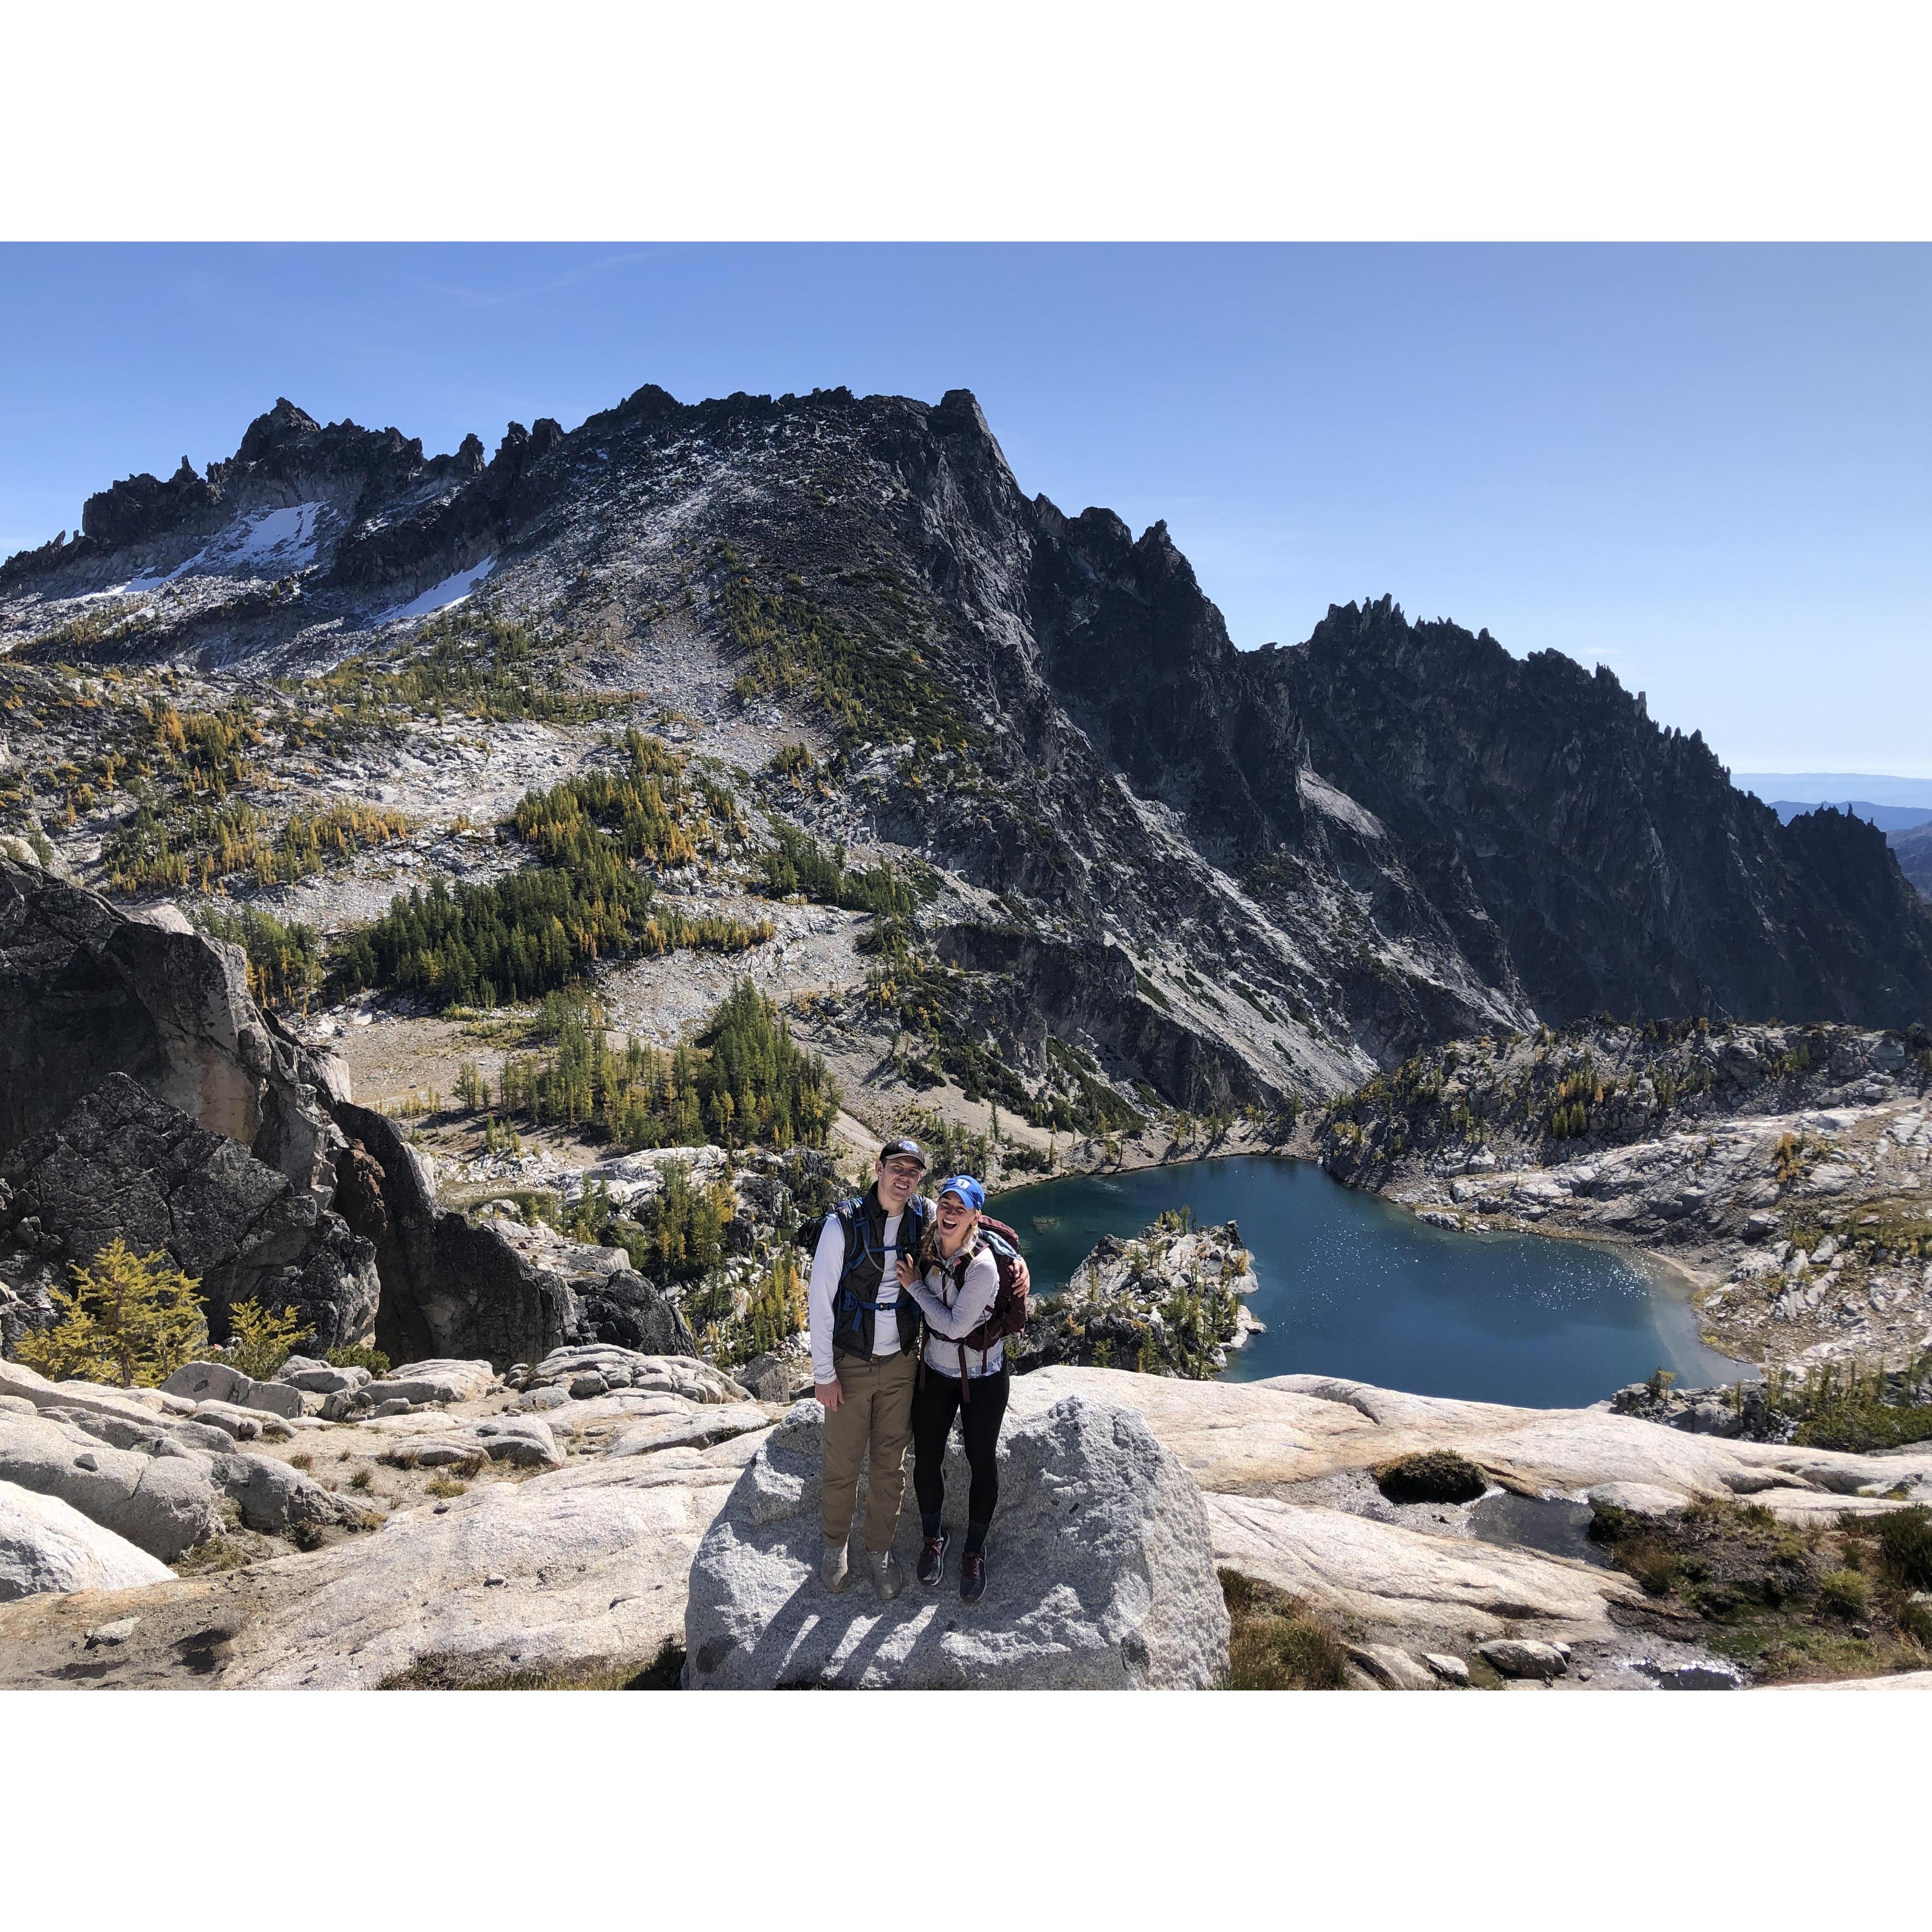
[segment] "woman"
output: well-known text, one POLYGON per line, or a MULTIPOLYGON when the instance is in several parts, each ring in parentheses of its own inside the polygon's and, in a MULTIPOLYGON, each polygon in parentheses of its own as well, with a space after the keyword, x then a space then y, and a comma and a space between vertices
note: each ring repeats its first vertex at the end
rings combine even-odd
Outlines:
POLYGON ((983 1348, 968 1340, 992 1312, 998 1291, 998 1266, 980 1226, 986 1191, 976 1178, 961 1174, 944 1181, 938 1192, 936 1216, 917 1260, 902 1256, 898 1264, 899 1283, 918 1305, 928 1329, 911 1414, 916 1494, 922 1516, 923 1542, 916 1576, 928 1588, 938 1585, 950 1538, 943 1526, 944 1457, 953 1419, 958 1414, 970 1473, 968 1527, 960 1574, 960 1598, 968 1605, 979 1601, 986 1588, 985 1546, 998 1496, 995 1447, 1008 1400, 1010 1380, 1001 1342, 995 1339, 983 1348))

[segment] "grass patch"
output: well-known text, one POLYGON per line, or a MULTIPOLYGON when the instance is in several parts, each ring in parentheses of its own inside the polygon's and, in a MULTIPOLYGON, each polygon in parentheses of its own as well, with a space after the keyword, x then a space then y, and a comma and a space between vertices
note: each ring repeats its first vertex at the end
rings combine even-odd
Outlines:
POLYGON ((422 1658, 409 1669, 382 1680, 380 1690, 674 1690, 680 1688, 686 1652, 681 1642, 668 1637, 649 1662, 591 1663, 548 1670, 478 1670, 476 1660, 445 1653, 422 1658))
POLYGON ((184 1577, 215 1574, 238 1569, 256 1562, 285 1554, 285 1547, 267 1538, 247 1530, 232 1529, 227 1533, 209 1538, 178 1557, 172 1566, 176 1575, 184 1577))
POLYGON ((1234 1690, 1336 1690, 1346 1688, 1346 1652, 1333 1630, 1311 1616, 1300 1599, 1266 1582, 1224 1568, 1216 1571, 1231 1619, 1229 1669, 1222 1688, 1234 1690))

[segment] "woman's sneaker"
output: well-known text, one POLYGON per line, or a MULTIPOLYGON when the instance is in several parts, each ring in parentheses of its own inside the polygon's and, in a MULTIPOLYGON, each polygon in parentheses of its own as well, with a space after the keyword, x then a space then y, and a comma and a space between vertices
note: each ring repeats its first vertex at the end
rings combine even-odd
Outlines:
POLYGON ((945 1553, 950 1546, 950 1534, 943 1530, 937 1536, 925 1538, 916 1570, 917 1579, 922 1585, 929 1588, 936 1586, 942 1579, 945 1553))
POLYGON ((984 1594, 988 1579, 983 1550, 979 1552, 969 1550, 962 1552, 960 1580, 960 1594, 962 1602, 969 1605, 976 1604, 984 1594))

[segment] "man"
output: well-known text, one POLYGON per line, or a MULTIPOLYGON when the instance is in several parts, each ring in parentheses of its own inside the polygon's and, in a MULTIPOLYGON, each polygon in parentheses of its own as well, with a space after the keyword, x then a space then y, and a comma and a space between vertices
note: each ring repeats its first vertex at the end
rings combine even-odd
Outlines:
MULTIPOLYGON (((891 1548, 904 1490, 904 1457, 910 1439, 910 1412, 917 1372, 920 1315, 914 1301, 901 1292, 897 1266, 900 1255, 917 1256, 934 1209, 916 1192, 928 1163, 918 1142, 904 1138, 888 1142, 879 1153, 874 1184, 862 1198, 826 1216, 813 1259, 808 1295, 810 1339, 816 1396, 824 1408, 820 1581, 830 1592, 842 1592, 849 1584, 848 1546, 860 1471, 870 1453, 870 1472, 862 1539, 874 1592, 882 1603, 898 1595, 907 1579, 891 1548)), ((1023 1283, 1026 1269, 1022 1261, 1016 1270, 1023 1283)))

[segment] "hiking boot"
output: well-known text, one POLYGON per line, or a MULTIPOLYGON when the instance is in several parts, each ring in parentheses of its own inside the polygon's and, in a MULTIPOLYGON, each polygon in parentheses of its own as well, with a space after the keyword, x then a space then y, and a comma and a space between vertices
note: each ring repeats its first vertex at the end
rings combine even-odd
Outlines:
POLYGON ((890 1550, 882 1552, 867 1552, 867 1558, 875 1596, 881 1603, 891 1601, 903 1590, 906 1580, 905 1573, 890 1550))
POLYGON ((970 1605, 976 1604, 984 1594, 988 1579, 983 1550, 979 1552, 966 1551, 962 1553, 960 1576, 960 1595, 962 1603, 970 1605))
POLYGON ((942 1579, 944 1556, 951 1541, 948 1533, 943 1530, 937 1535, 924 1538, 916 1570, 917 1580, 928 1588, 936 1586, 942 1579))
POLYGON ((848 1549, 845 1541, 834 1543, 829 1541, 824 1543, 819 1573, 820 1582, 830 1593, 842 1593, 848 1586, 850 1579, 848 1549))

